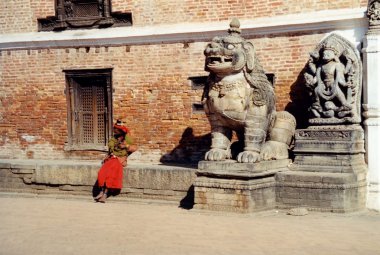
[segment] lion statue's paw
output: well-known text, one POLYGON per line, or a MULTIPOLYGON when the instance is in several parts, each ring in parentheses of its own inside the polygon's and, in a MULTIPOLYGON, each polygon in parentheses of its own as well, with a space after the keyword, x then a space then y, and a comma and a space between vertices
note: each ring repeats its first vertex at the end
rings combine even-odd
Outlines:
POLYGON ((229 156, 228 150, 219 149, 215 149, 215 148, 207 152, 205 156, 205 160, 214 161, 221 161, 226 159, 230 157, 229 156))
POLYGON ((238 154, 237 161, 241 163, 253 163, 259 161, 260 155, 259 153, 251 151, 244 151, 238 154))
POLYGON ((284 159, 288 158, 288 145, 284 143, 275 141, 267 141, 262 147, 260 155, 260 160, 269 160, 284 159))

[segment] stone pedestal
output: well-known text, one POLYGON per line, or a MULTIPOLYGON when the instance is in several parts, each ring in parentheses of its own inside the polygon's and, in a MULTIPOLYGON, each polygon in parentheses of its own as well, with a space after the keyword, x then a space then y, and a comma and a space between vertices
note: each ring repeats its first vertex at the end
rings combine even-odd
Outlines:
POLYGON ((276 196, 279 208, 304 207, 313 210, 321 211, 346 212, 360 210, 365 208, 367 166, 364 159, 364 130, 358 125, 349 125, 347 126, 316 126, 305 129, 296 130, 296 139, 294 151, 295 155, 295 161, 290 167, 290 171, 282 173, 278 173, 276 177, 277 185, 277 191, 276 196))
POLYGON ((367 206, 368 208, 380 211, 380 162, 379 158, 380 144, 380 85, 380 30, 376 30, 372 31, 371 28, 363 41, 363 64, 364 68, 363 81, 363 110, 364 124, 366 139, 366 158, 368 165, 368 189, 367 206))
POLYGON ((276 185, 275 180, 275 174, 281 171, 286 171, 290 162, 289 158, 280 160, 266 161, 256 163, 238 163, 232 160, 215 162, 211 161, 201 161, 196 174, 197 176, 194 184, 195 200, 195 208, 202 209, 227 211, 238 212, 249 212, 272 209, 276 207, 275 194, 276 185))

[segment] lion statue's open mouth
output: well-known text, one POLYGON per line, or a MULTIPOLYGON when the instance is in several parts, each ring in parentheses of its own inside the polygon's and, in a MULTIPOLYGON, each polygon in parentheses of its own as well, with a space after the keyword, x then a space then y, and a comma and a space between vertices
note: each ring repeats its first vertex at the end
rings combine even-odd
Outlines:
POLYGON ((232 63, 232 57, 224 56, 211 56, 207 58, 207 64, 209 67, 212 66, 218 66, 226 64, 231 65, 232 63))

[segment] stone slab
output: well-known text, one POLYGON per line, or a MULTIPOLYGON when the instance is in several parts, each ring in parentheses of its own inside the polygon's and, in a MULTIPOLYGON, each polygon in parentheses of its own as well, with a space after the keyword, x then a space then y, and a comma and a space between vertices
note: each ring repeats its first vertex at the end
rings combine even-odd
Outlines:
POLYGON ((281 172, 276 175, 276 203, 279 208, 305 207, 310 210, 320 211, 341 212, 349 212, 365 209, 366 180, 361 177, 358 179, 357 175, 353 173, 336 173, 314 172, 289 171, 287 172, 281 172))
POLYGON ((322 126, 310 127, 306 129, 297 129, 295 135, 295 142, 294 153, 310 153, 318 155, 321 154, 325 155, 328 154, 356 154, 365 152, 364 145, 364 131, 359 125, 353 125, 349 126, 322 126))
POLYGON ((30 163, 31 164, 26 163, 24 164, 11 164, 11 168, 14 169, 27 169, 32 170, 36 169, 36 164, 30 163))
POLYGON ((38 184, 59 185, 94 185, 97 178, 97 171, 99 170, 100 164, 97 166, 93 166, 83 165, 79 166, 71 165, 38 165, 36 168, 34 177, 33 182, 38 184))
MULTIPOLYGON (((0 190, 20 190, 34 192, 46 191, 46 193, 79 192, 91 190, 97 179, 97 174, 101 165, 99 161, 52 160, 21 160, 5 159, 0 161, 0 165, 7 168, 0 168, 0 190), (32 164, 34 169, 31 168, 32 164)), ((121 192, 122 195, 133 196, 134 194, 146 196, 153 198, 175 200, 179 201, 190 191, 195 178, 196 167, 186 165, 182 166, 176 165, 129 163, 124 170, 124 186, 121 192)))
POLYGON ((12 173, 17 174, 34 174, 35 170, 35 168, 31 169, 29 168, 23 169, 25 168, 12 168, 11 171, 12 173))
POLYGON ((203 161, 199 162, 199 169, 196 171, 197 177, 194 183, 195 201, 195 208, 201 209, 247 213, 256 211, 269 210, 275 208, 276 204, 275 195, 275 174, 282 171, 287 171, 288 167, 291 162, 288 158, 282 160, 264 161, 256 163, 238 163, 232 160, 218 162, 208 161, 203 161))
POLYGON ((6 162, 0 162, 0 169, 7 169, 11 168, 11 164, 6 162))
POLYGON ((221 177, 229 179, 229 178, 246 179, 259 178, 268 176, 272 176, 276 173, 280 171, 286 171, 291 162, 291 159, 281 159, 279 160, 263 161, 256 163, 238 163, 234 160, 220 161, 203 161, 199 162, 198 166, 198 170, 196 172, 197 176, 212 176, 221 177))
POLYGON ((367 167, 364 158, 364 154, 344 155, 339 154, 333 155, 334 154, 324 155, 321 154, 319 155, 301 153, 297 153, 293 164, 289 168, 294 171, 316 172, 345 173, 357 173, 366 172, 367 167))
POLYGON ((195 173, 196 169, 187 167, 165 166, 158 167, 153 165, 151 166, 133 166, 131 165, 127 167, 127 177, 125 180, 125 186, 132 188, 139 188, 157 190, 166 190, 183 191, 187 191, 194 181, 196 176, 195 173))

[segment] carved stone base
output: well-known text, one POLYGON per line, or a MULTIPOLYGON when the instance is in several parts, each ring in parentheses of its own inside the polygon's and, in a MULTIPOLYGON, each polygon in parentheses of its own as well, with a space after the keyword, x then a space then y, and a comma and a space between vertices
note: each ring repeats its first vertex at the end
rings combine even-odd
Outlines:
POLYGON ((366 198, 366 182, 367 166, 364 159, 364 133, 362 128, 356 124, 349 126, 320 126, 303 129, 296 131, 296 138, 294 151, 295 155, 295 161, 290 167, 290 171, 283 173, 278 173, 276 176, 277 187, 276 194, 277 203, 279 208, 306 207, 311 210, 339 212, 346 212, 359 210, 365 208, 366 198))
POLYGON ((294 163, 291 170, 300 171, 323 172, 352 173, 366 171, 367 167, 364 161, 364 130, 358 125, 352 125, 348 126, 317 126, 306 129, 302 129, 296 130, 294 151, 295 157, 294 163))
POLYGON ((274 175, 279 172, 287 170, 290 160, 286 159, 281 160, 265 161, 257 163, 238 163, 232 160, 220 162, 201 161, 198 168, 197 177, 194 184, 195 200, 195 208, 213 210, 240 212, 244 213, 256 211, 272 209, 276 207, 275 194, 276 185, 274 175))
POLYGON ((276 174, 277 189, 276 190, 276 199, 278 208, 282 208, 305 207, 309 210, 328 212, 333 212, 342 213, 361 210, 365 208, 366 200, 366 181, 364 173, 360 175, 345 173, 327 173, 313 172, 289 171, 276 174))

